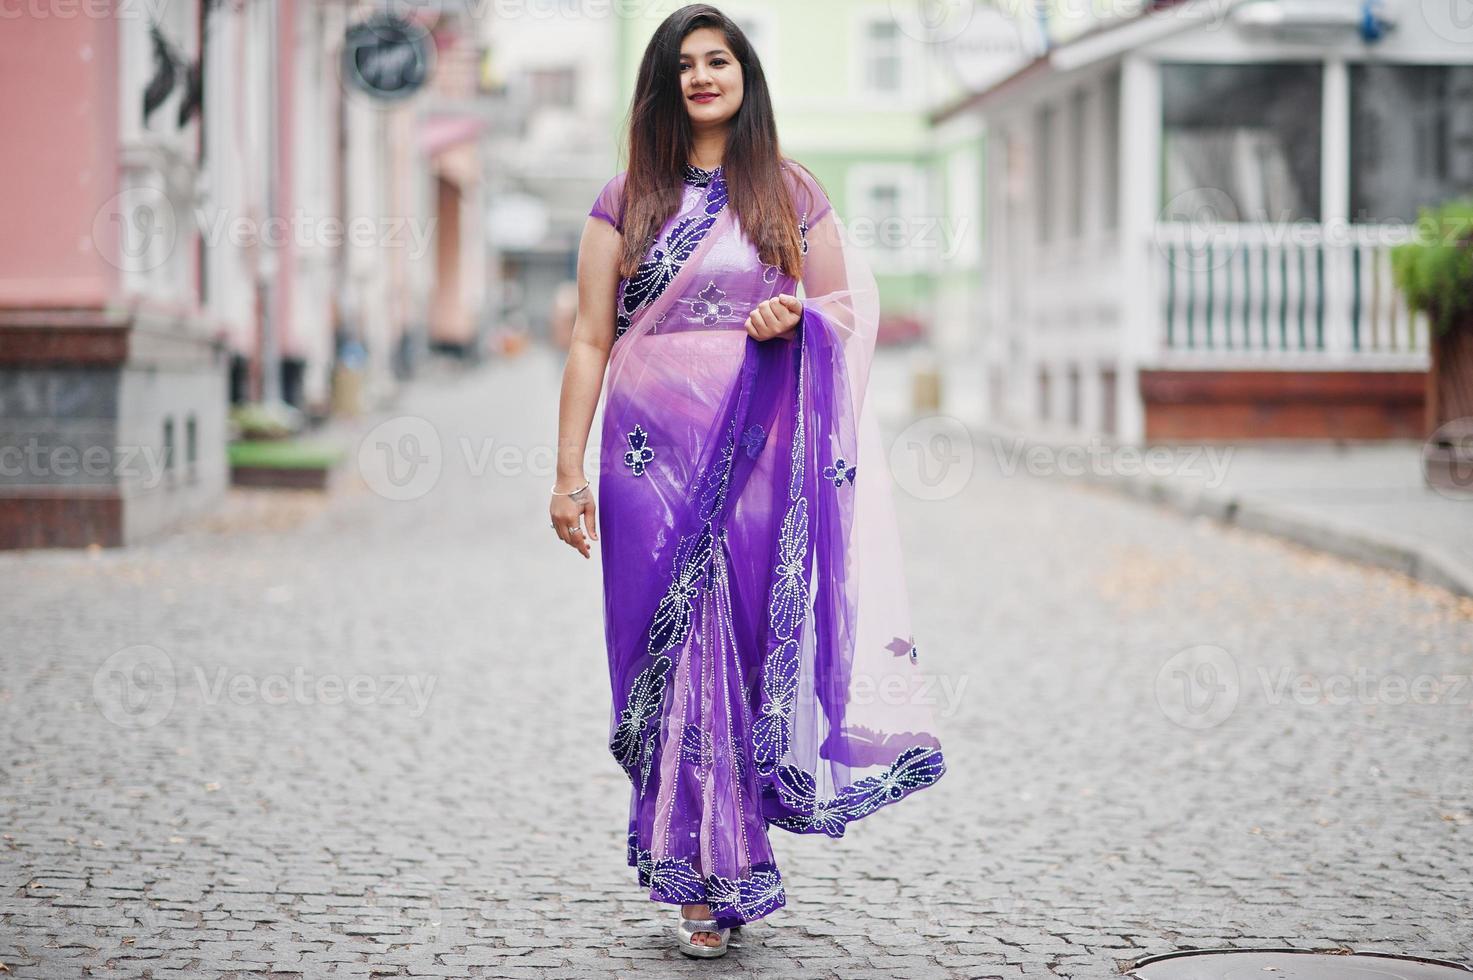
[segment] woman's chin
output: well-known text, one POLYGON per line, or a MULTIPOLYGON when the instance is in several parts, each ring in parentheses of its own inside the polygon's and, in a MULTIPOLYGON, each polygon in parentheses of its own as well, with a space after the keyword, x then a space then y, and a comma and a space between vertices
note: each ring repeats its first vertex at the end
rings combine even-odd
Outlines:
POLYGON ((722 108, 714 108, 710 106, 699 106, 692 104, 689 108, 689 115, 692 122, 704 125, 718 124, 727 121, 731 115, 722 108))

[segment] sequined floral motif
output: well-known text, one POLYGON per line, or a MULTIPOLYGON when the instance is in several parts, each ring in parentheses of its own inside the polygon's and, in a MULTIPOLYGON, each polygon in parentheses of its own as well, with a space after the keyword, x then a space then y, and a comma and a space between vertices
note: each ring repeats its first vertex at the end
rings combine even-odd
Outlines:
POLYGON ((700 319, 704 325, 711 326, 721 322, 734 322, 739 318, 735 316, 733 306, 725 301, 727 294, 716 286, 714 282, 710 282, 694 299, 683 300, 690 309, 692 317, 700 319))
POLYGON ((624 463, 631 467, 633 474, 637 476, 645 474, 646 466, 654 457, 654 450, 648 446, 648 435, 640 425, 636 424, 633 431, 627 434, 627 438, 630 448, 624 455, 624 463))
POLYGON ((823 473, 825 479, 832 481, 835 487, 842 487, 846 481, 852 485, 858 467, 846 464, 848 463, 843 457, 838 457, 833 464, 825 467, 823 473))

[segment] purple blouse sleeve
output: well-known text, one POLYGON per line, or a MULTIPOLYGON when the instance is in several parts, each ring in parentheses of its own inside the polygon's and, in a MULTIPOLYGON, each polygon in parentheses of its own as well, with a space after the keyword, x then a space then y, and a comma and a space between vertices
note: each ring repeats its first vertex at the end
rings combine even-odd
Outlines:
POLYGON ((622 195, 626 174, 623 171, 608 181, 597 197, 593 206, 589 213, 591 217, 602 218, 622 233, 623 200, 622 195))

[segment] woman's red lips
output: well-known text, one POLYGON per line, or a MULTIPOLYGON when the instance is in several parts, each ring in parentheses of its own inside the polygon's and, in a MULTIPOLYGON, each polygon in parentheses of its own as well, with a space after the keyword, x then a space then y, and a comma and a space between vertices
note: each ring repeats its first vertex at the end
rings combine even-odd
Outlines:
POLYGON ((690 96, 691 100, 703 103, 711 101, 719 97, 714 93, 701 93, 690 96))

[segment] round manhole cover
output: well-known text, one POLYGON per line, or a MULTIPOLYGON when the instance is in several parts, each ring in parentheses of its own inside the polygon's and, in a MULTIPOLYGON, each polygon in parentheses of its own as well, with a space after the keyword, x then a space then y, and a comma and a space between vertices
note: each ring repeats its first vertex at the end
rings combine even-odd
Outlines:
POLYGON ((1392 954, 1360 952, 1330 953, 1291 949, 1243 950, 1181 950, 1137 961, 1127 975, 1145 980, 1294 980, 1470 980, 1473 970, 1454 962, 1392 954))

